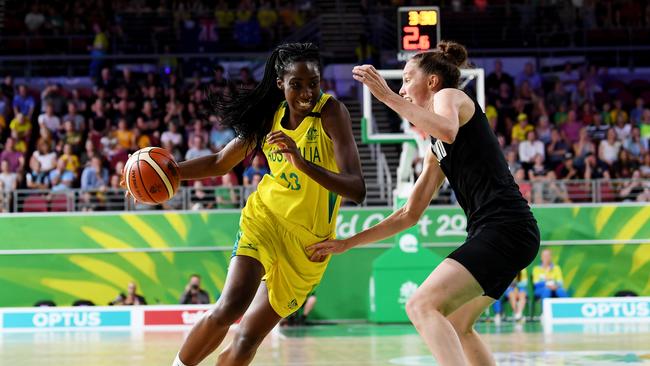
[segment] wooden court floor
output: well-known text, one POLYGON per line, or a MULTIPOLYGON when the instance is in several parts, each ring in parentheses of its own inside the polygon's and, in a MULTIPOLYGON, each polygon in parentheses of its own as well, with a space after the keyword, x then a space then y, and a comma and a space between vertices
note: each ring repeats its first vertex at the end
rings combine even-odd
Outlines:
MULTIPOLYGON (((373 366, 431 366, 436 365, 412 327, 407 325, 380 326, 363 324, 327 325, 277 329, 264 341, 253 364, 260 366, 282 365, 299 366, 333 366, 344 365, 373 366)), ((494 353, 499 365, 546 365, 579 366, 583 365, 610 366, 635 366, 650 365, 650 328, 636 325, 614 326, 591 326, 579 332, 572 331, 549 334, 544 334, 538 324, 527 324, 521 328, 506 324, 498 328, 490 324, 482 324, 477 328, 484 336, 494 353)), ((185 334, 181 332, 146 332, 142 333, 78 331, 72 332, 29 333, 0 333, 0 365, 19 365, 23 366, 50 365, 80 366, 97 365, 120 365, 169 366, 185 334)), ((215 365, 217 352, 200 365, 215 365)))

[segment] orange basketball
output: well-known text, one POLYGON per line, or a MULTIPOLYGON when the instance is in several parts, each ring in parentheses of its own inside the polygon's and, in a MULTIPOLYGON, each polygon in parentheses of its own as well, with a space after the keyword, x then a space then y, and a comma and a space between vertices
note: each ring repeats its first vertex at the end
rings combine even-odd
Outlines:
POLYGON ((143 202, 149 204, 158 204, 166 201, 172 198, 176 192, 180 183, 179 168, 173 156, 167 150, 157 147, 148 147, 139 150, 132 154, 126 163, 124 170, 126 186, 131 195, 139 202, 143 202))

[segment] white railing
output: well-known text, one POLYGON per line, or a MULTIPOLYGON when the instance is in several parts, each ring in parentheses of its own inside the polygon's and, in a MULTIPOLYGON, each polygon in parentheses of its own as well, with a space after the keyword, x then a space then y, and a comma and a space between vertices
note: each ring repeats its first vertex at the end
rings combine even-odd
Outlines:
MULTIPOLYGON (((247 198, 254 191, 256 187, 235 186, 231 187, 214 186, 212 187, 181 187, 176 195, 169 201, 157 207, 143 204, 136 204, 131 200, 126 199, 122 189, 91 190, 73 189, 59 192, 48 190, 18 190, 11 192, 0 192, 0 212, 61 212, 84 211, 114 211, 164 209, 170 210, 225 209, 236 209, 244 207, 247 198)), ((520 182, 521 190, 531 204, 565 203, 640 202, 650 202, 650 179, 632 180, 628 179, 606 180, 582 180, 528 181, 520 182)), ((376 186, 380 193, 380 198, 385 206, 392 206, 394 184, 384 156, 380 153, 377 158, 378 174, 378 182, 376 186)), ((456 204, 453 193, 448 185, 444 184, 437 196, 431 204, 456 204)))

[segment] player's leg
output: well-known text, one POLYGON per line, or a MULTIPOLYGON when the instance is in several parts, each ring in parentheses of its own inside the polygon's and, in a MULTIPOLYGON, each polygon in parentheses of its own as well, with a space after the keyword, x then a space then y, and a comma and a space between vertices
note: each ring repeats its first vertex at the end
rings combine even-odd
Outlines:
POLYGON ((513 313, 513 317, 516 314, 517 310, 518 289, 509 287, 506 291, 506 296, 508 297, 511 308, 513 313))
POLYGON ((520 289, 518 293, 518 305, 516 317, 517 315, 518 319, 522 319, 523 317, 523 313, 526 307, 527 297, 527 291, 525 290, 520 289))
POLYGON ((275 312, 269 302, 266 283, 262 282, 249 309, 240 323, 235 332, 234 337, 231 343, 218 357, 217 366, 233 366, 248 365, 252 360, 260 344, 266 336, 282 318, 275 312))
POLYGON ((483 294, 483 290, 477 281, 465 267, 455 260, 447 258, 435 269, 407 302, 406 309, 408 316, 440 365, 466 365, 467 361, 464 355, 460 340, 452 324, 446 317, 466 303, 483 294))
POLYGON ((251 303, 257 291, 264 273, 264 269, 261 263, 252 257, 242 256, 236 256, 232 258, 223 291, 216 304, 211 311, 200 319, 193 327, 181 348, 178 357, 182 364, 189 366, 198 364, 221 344, 231 325, 243 315, 251 303))
POLYGON ((480 316, 495 300, 487 296, 480 296, 463 305, 447 317, 454 328, 458 336, 468 363, 473 366, 487 366, 496 365, 495 361, 489 349, 474 329, 474 325, 476 321, 480 316))

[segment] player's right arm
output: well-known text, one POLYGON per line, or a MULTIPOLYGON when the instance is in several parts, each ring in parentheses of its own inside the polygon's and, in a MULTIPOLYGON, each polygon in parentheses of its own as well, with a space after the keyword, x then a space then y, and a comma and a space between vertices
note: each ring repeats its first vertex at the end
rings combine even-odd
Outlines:
POLYGON ((179 163, 180 176, 181 180, 201 179, 214 176, 222 176, 229 172, 244 159, 247 153, 251 151, 248 143, 239 138, 235 138, 228 143, 222 150, 214 154, 198 158, 185 161, 179 163))
POLYGON ((431 200, 438 191, 445 178, 436 158, 429 148, 425 160, 423 170, 416 182, 406 205, 393 212, 392 214, 376 225, 361 232, 349 238, 341 240, 330 240, 315 244, 306 249, 312 251, 311 260, 316 262, 323 261, 329 253, 342 253, 353 247, 370 243, 374 243, 394 235, 416 224, 429 205, 431 200))

